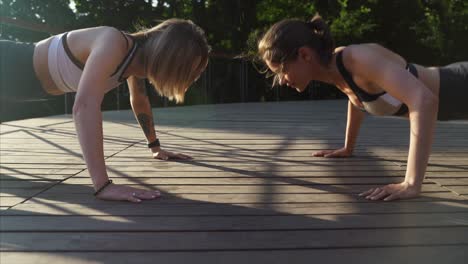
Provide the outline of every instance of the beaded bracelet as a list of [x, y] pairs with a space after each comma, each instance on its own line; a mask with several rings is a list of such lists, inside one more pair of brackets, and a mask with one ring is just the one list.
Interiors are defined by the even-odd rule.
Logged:
[[94, 196], [96, 196], [107, 187], [111, 184], [112, 184], [113, 181], [112, 180], [108, 180], [107, 182], [94, 193]]

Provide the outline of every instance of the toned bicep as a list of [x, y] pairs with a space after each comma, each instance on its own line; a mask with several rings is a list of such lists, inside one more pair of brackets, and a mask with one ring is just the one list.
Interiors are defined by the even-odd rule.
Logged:
[[[98, 103], [100, 104], [107, 88], [108, 79], [113, 73], [125, 56], [126, 52], [125, 43], [118, 43], [122, 40], [121, 37], [114, 32], [110, 31], [105, 34], [95, 41], [91, 48], [91, 51], [87, 59], [79, 84], [75, 101], [81, 102], [82, 101]], [[111, 45], [107, 44], [109, 43], [114, 43]]]
[[390, 60], [378, 52], [373, 50], [366, 51], [364, 50], [359, 50], [352, 55], [351, 62], [352, 68], [354, 73], [368, 81], [375, 84], [385, 90], [389, 94], [406, 104], [410, 107], [415, 105], [421, 97], [430, 92], [430, 90], [418, 79], [409, 72], [397, 62]]

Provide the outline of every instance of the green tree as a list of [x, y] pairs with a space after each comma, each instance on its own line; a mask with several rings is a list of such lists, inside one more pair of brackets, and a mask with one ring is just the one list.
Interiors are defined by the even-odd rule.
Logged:
[[[13, 39], [19, 39], [25, 41], [36, 41], [47, 36], [51, 33], [57, 33], [72, 28], [75, 23], [75, 15], [69, 6], [69, 0], [56, 0], [52, 1], [38, 0], [0, 0], [0, 16], [15, 20], [22, 25], [30, 25], [36, 29], [30, 30], [9, 24], [3, 24], [0, 33], [0, 38]], [[49, 33], [43, 31], [53, 31]]]

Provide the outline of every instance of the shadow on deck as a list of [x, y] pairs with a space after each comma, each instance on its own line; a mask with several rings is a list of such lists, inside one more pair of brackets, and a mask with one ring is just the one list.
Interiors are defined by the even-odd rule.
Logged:
[[453, 121], [439, 124], [422, 196], [417, 199], [393, 202], [370, 202], [358, 197], [358, 193], [373, 186], [400, 181], [404, 177], [409, 135], [408, 122], [397, 118], [367, 118], [363, 126], [354, 157], [347, 159], [327, 159], [310, 157], [315, 150], [342, 147], [346, 122], [346, 103], [342, 101], [295, 102], [212, 105], [154, 109], [156, 128], [164, 148], [191, 155], [196, 159], [185, 162], [151, 160], [143, 135], [130, 111], [104, 112], [105, 153], [109, 176], [117, 183], [141, 186], [162, 191], [162, 199], [138, 204], [99, 201], [94, 198], [90, 178], [82, 159], [71, 116], [59, 116], [8, 122], [0, 125], [1, 183], [1, 263], [188, 263], [303, 263], [313, 261], [329, 263], [359, 262], [400, 263], [462, 263], [468, 255], [468, 188], [468, 121]]

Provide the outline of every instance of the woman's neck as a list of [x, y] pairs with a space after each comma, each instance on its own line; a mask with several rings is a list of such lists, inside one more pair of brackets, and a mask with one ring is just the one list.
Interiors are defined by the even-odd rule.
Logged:
[[341, 90], [341, 87], [345, 87], [346, 83], [338, 69], [336, 62], [336, 53], [334, 53], [328, 66], [324, 67], [320, 67], [319, 71], [317, 71], [315, 75], [317, 76], [316, 80], [336, 86], [337, 88]]
[[320, 65], [319, 67], [315, 67], [313, 75], [313, 80], [319, 81], [322, 82], [333, 85], [337, 85], [339, 82], [340, 76], [335, 62], [335, 58], [333, 57], [329, 65], [325, 66]]
[[138, 49], [135, 55], [127, 69], [124, 75], [125, 77], [134, 76], [138, 78], [146, 78], [146, 71], [144, 65], [144, 58], [141, 49]]

